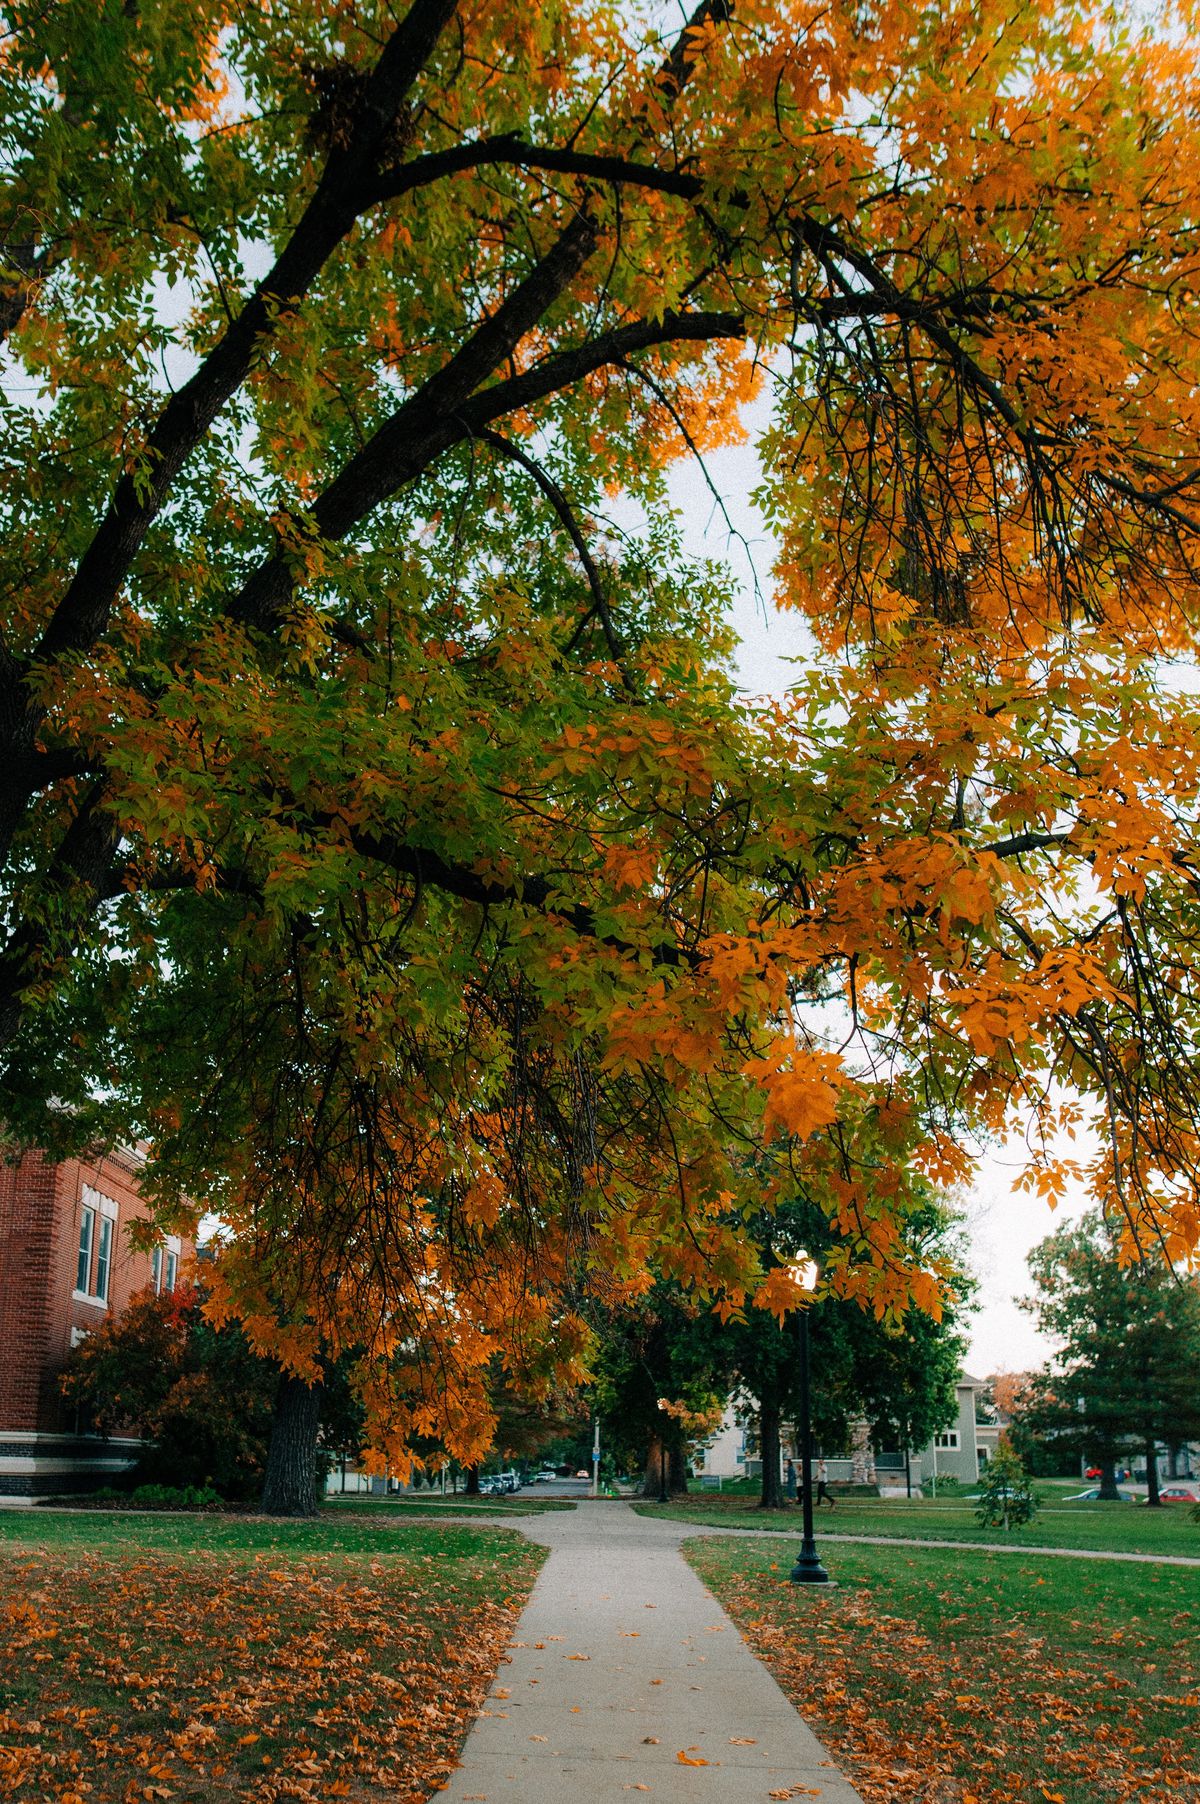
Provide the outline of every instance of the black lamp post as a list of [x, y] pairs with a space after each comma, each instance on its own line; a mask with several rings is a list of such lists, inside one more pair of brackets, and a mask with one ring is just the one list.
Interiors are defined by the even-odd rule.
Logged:
[[[803, 1538], [796, 1562], [789, 1576], [793, 1583], [830, 1584], [830, 1576], [821, 1563], [815, 1544], [814, 1529], [810, 1392], [810, 1341], [808, 1307], [798, 1311], [800, 1432], [801, 1473], [803, 1490]], [[792, 1266], [791, 1274], [801, 1289], [810, 1294], [815, 1290], [818, 1276], [816, 1261], [806, 1258]]]
[[[665, 1430], [660, 1437], [660, 1486], [659, 1503], [665, 1505], [669, 1503], [668, 1480], [668, 1454]], [[661, 1401], [659, 1405], [660, 1411], [665, 1407]]]

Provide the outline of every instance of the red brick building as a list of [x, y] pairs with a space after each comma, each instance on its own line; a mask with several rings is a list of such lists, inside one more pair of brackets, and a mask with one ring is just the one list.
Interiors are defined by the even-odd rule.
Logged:
[[14, 1163], [0, 1163], [0, 1496], [18, 1500], [79, 1491], [108, 1481], [137, 1455], [136, 1440], [105, 1440], [85, 1434], [60, 1395], [58, 1378], [71, 1347], [146, 1287], [173, 1288], [182, 1256], [193, 1249], [174, 1238], [148, 1256], [130, 1247], [127, 1227], [147, 1214], [137, 1186], [141, 1162], [136, 1153], [120, 1150], [90, 1158], [51, 1162], [33, 1151]]

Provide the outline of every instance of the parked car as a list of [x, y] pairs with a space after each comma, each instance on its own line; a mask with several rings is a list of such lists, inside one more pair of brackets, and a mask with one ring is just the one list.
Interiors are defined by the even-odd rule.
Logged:
[[1173, 1483], [1160, 1488], [1160, 1500], [1164, 1502], [1183, 1502], [1200, 1503], [1200, 1483]]
[[[1072, 1494], [1065, 1501], [1100, 1501], [1100, 1487], [1093, 1487], [1076, 1494]], [[1117, 1501], [1134, 1501], [1132, 1494], [1125, 1491], [1117, 1490]]]
[[535, 1482], [548, 1481], [557, 1479], [558, 1474], [555, 1468], [547, 1467], [543, 1467], [535, 1476]]

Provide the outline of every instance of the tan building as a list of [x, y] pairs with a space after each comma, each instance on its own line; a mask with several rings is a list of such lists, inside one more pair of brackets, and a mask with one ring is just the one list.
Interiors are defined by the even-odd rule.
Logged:
[[122, 1150], [54, 1163], [35, 1151], [0, 1167], [0, 1498], [16, 1501], [83, 1490], [110, 1480], [137, 1456], [135, 1440], [103, 1440], [85, 1433], [61, 1397], [58, 1380], [71, 1347], [146, 1287], [173, 1288], [188, 1245], [173, 1237], [148, 1255], [129, 1246], [128, 1226], [148, 1215], [137, 1185], [142, 1162], [135, 1153]]

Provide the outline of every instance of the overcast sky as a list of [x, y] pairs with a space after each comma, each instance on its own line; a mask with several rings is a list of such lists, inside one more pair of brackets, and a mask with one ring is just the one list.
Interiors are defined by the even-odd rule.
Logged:
[[[691, 460], [677, 465], [671, 487], [682, 517], [688, 551], [725, 560], [738, 584], [732, 619], [742, 641], [738, 662], [742, 685], [750, 694], [783, 693], [795, 671], [789, 660], [804, 656], [809, 640], [799, 617], [770, 610], [772, 542], [749, 498], [761, 479], [753, 447], [745, 446], [720, 450], [705, 459], [711, 481], [722, 497], [728, 521], [719, 510], [699, 468]], [[1065, 1218], [1079, 1214], [1086, 1205], [1081, 1192], [1069, 1197], [1054, 1211], [1045, 1201], [1015, 1188], [1025, 1158], [1020, 1136], [983, 1154], [967, 1205], [972, 1260], [979, 1283], [979, 1308], [971, 1326], [967, 1368], [976, 1377], [1000, 1370], [1023, 1370], [1042, 1364], [1051, 1349], [1013, 1299], [1028, 1290], [1027, 1253]], [[1089, 1148], [1079, 1145], [1068, 1150], [1085, 1159]], [[755, 572], [765, 606], [755, 600]]]

